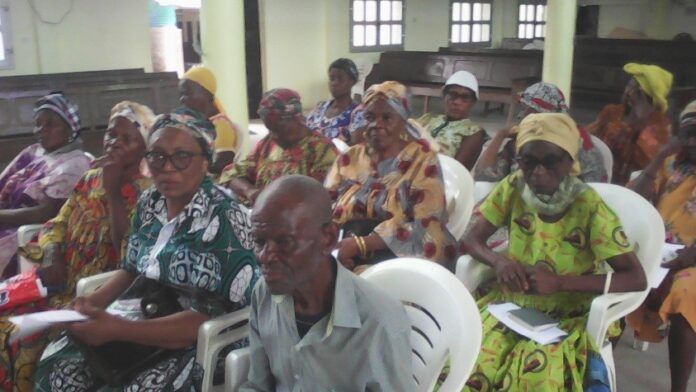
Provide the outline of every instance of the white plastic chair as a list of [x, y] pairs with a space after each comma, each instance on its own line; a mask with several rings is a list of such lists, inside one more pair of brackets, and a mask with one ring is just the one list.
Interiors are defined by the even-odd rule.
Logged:
[[[213, 378], [218, 356], [221, 350], [228, 345], [248, 336], [249, 307], [223, 315], [205, 322], [200, 327], [198, 333], [196, 361], [204, 368], [203, 392], [219, 392], [226, 391], [225, 384], [213, 385]], [[85, 296], [91, 294], [119, 271], [112, 271], [81, 279], [77, 282], [76, 296]], [[232, 328], [242, 323], [245, 325]]]
[[607, 175], [607, 182], [611, 182], [613, 170], [613, 156], [611, 151], [609, 147], [600, 139], [594, 135], [590, 135], [593, 145], [597, 148], [600, 153], [602, 157], [603, 165], [606, 171]]
[[498, 184], [498, 182], [492, 182], [476, 181], [474, 184], [474, 199], [476, 204], [478, 204], [486, 198]]
[[455, 239], [459, 240], [464, 233], [471, 217], [474, 206], [474, 183], [473, 178], [466, 168], [459, 162], [455, 159], [442, 154], [438, 154], [440, 165], [442, 170], [448, 214], [449, 218], [447, 226], [448, 229]]
[[380, 263], [363, 272], [360, 276], [385, 290], [403, 303], [412, 325], [411, 343], [413, 354], [414, 379], [418, 391], [432, 391], [437, 381], [445, 362], [449, 359], [450, 370], [447, 378], [440, 387], [440, 391], [460, 391], [464, 386], [475, 365], [480, 349], [482, 334], [482, 326], [479, 311], [473, 298], [451, 272], [438, 264], [425, 260], [414, 258], [397, 258]]
[[332, 141], [334, 145], [337, 149], [339, 153], [343, 153], [347, 151], [350, 147], [349, 145], [342, 140], [338, 138], [333, 138]]
[[[31, 224], [29, 225], [23, 225], [18, 228], [17, 233], [18, 247], [22, 247], [28, 244], [36, 234], [40, 231], [44, 224]], [[30, 271], [37, 264], [21, 256], [18, 256], [18, 269], [19, 273], [22, 273]]]
[[[603, 199], [617, 214], [621, 220], [626, 234], [631, 242], [639, 244], [636, 248], [635, 252], [644, 270], [648, 283], [652, 280], [658, 269], [661, 258], [661, 252], [665, 234], [663, 220], [655, 208], [641, 196], [626, 188], [616, 185], [604, 183], [591, 183], [590, 185], [600, 194]], [[611, 389], [616, 391], [616, 374], [611, 343], [606, 338], [606, 332], [610, 325], [639, 307], [648, 295], [649, 287], [642, 291], [636, 292], [610, 293], [596, 296], [592, 302], [587, 325], [587, 330], [595, 342], [608, 369]], [[458, 259], [456, 275], [471, 292], [481, 283], [494, 275], [493, 271], [487, 266], [472, 259], [468, 254]]]

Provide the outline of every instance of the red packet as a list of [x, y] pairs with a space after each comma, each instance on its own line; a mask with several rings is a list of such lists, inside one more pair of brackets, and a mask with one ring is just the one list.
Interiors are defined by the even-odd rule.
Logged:
[[35, 268], [30, 271], [14, 276], [0, 283], [0, 312], [25, 304], [37, 301], [47, 296], [47, 290], [41, 282], [37, 274], [37, 269]]

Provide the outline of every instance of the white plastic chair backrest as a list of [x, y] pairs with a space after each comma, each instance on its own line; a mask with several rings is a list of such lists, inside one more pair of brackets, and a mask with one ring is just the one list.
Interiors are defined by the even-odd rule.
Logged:
[[342, 140], [337, 138], [333, 138], [332, 141], [334, 145], [337, 149], [339, 153], [343, 153], [347, 151], [347, 150], [351, 147]]
[[467, 225], [471, 217], [474, 206], [474, 183], [473, 178], [466, 168], [455, 159], [442, 154], [438, 154], [440, 164], [445, 188], [445, 194], [447, 206], [448, 218], [447, 228], [454, 237], [459, 240], [465, 232]]
[[498, 182], [492, 182], [476, 181], [474, 185], [474, 199], [476, 204], [478, 204], [488, 196], [496, 186], [497, 186]]
[[601, 155], [604, 167], [607, 173], [607, 182], [611, 182], [612, 175], [613, 169], [613, 156], [611, 151], [607, 145], [600, 139], [594, 135], [590, 135], [593, 145], [597, 148]]
[[[606, 183], [589, 183], [599, 194], [607, 205], [617, 214], [621, 221], [626, 235], [631, 244], [640, 244], [636, 247], [635, 252], [643, 268], [648, 281], [657, 271], [660, 262], [665, 235], [664, 222], [655, 207], [640, 195], [624, 187]], [[621, 241], [619, 233], [615, 232], [610, 240]]]
[[450, 371], [448, 377], [440, 387], [440, 391], [461, 391], [473, 369], [480, 350], [482, 335], [482, 327], [479, 311], [473, 298], [459, 280], [445, 268], [431, 261], [413, 258], [398, 258], [380, 263], [366, 270], [361, 276], [389, 293], [401, 301], [412, 324], [411, 343], [413, 355], [414, 380], [418, 391], [432, 391], [445, 362], [449, 357], [450, 363]]
[[257, 143], [266, 136], [267, 136], [269, 132], [267, 128], [266, 128], [264, 124], [254, 123], [249, 123], [249, 146], [250, 146], [248, 151], [251, 152], [254, 148]]
[[237, 138], [235, 147], [237, 152], [235, 155], [234, 163], [238, 162], [244, 159], [248, 154], [253, 146], [250, 140], [250, 133], [249, 129], [245, 129], [241, 127], [236, 123], [234, 123], [235, 130], [238, 130]]

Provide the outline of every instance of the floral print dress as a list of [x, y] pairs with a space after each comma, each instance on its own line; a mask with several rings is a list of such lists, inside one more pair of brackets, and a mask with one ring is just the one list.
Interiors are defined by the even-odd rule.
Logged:
[[[178, 216], [171, 220], [167, 219], [166, 200], [154, 187], [145, 192], [141, 198], [131, 226], [139, 228], [130, 235], [121, 267], [127, 271], [166, 283], [170, 283], [213, 292], [229, 300], [236, 310], [248, 305], [252, 289], [259, 275], [258, 267], [251, 249], [253, 241], [250, 235], [250, 223], [248, 214], [224, 189], [214, 185], [210, 179], [206, 178], [192, 200]], [[46, 348], [36, 374], [36, 391], [85, 391], [89, 390], [110, 391], [190, 391], [199, 389], [203, 370], [195, 363], [196, 349], [192, 347], [181, 354], [167, 358], [151, 368], [143, 370], [124, 388], [114, 388], [98, 385], [82, 355], [64, 334]], [[190, 309], [214, 317], [227, 311], [218, 305], [205, 305], [192, 299]]]
[[326, 137], [330, 139], [338, 138], [349, 144], [351, 138], [350, 124], [351, 122], [351, 115], [357, 104], [353, 103], [341, 113], [333, 117], [326, 117], [326, 113], [333, 102], [333, 100], [321, 102], [311, 111], [307, 118], [306, 122], [308, 127], [321, 133]]

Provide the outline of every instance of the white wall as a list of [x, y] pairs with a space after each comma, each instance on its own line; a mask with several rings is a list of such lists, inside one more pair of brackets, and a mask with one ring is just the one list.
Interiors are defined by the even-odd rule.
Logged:
[[[27, 0], [9, 0], [12, 29], [12, 38], [15, 57], [15, 69], [0, 71], [0, 76], [46, 73], [71, 72], [125, 68], [144, 68], [151, 71], [150, 34], [147, 0], [74, 0], [73, 9], [59, 25], [44, 24], [32, 11]], [[34, 0], [37, 10], [43, 19], [49, 21], [57, 21], [69, 8], [71, 2], [67, 0]]]

